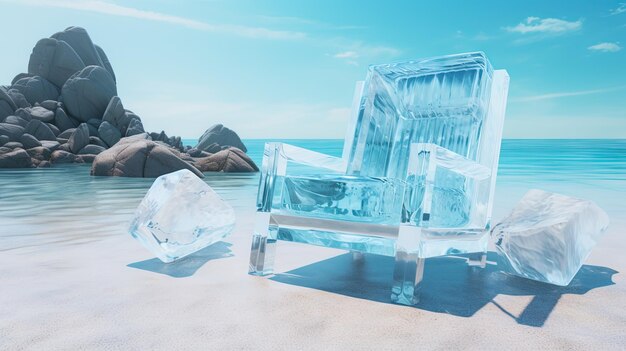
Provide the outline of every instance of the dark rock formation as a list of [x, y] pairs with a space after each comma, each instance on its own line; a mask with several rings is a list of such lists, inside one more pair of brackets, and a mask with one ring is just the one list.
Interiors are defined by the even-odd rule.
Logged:
[[59, 91], [57, 87], [42, 77], [38, 76], [32, 76], [20, 79], [11, 86], [11, 89], [15, 89], [21, 93], [31, 105], [47, 100], [57, 100], [59, 96]]
[[84, 62], [67, 42], [58, 40], [53, 38], [45, 38], [36, 43], [31, 54], [28, 66], [28, 73], [40, 76], [45, 78], [52, 83], [61, 88], [68, 78], [76, 72], [82, 70], [85, 66]]
[[255, 172], [259, 170], [254, 163], [242, 150], [235, 148], [229, 148], [220, 151], [208, 157], [196, 159], [193, 165], [202, 171], [225, 172]]
[[107, 56], [103, 50], [92, 42], [86, 31], [79, 27], [70, 27], [65, 30], [37, 42], [31, 53], [27, 73], [17, 74], [9, 86], [0, 85], [0, 167], [48, 167], [52, 164], [67, 163], [88, 163], [94, 161], [92, 173], [96, 175], [116, 175], [146, 177], [153, 177], [184, 168], [203, 176], [195, 166], [204, 171], [236, 172], [257, 170], [256, 166], [245, 154], [245, 147], [236, 133], [220, 124], [210, 128], [203, 135], [194, 149], [184, 146], [180, 136], [169, 136], [164, 132], [146, 134], [141, 118], [130, 110], [125, 109], [117, 93], [115, 74]]
[[70, 149], [73, 153], [77, 153], [87, 145], [89, 144], [89, 130], [87, 124], [84, 123], [79, 126], [69, 138], [68, 143]]
[[206, 130], [204, 134], [199, 138], [198, 143], [195, 148], [200, 150], [207, 151], [206, 149], [214, 143], [220, 145], [221, 148], [228, 147], [234, 147], [239, 149], [243, 151], [243, 152], [247, 152], [247, 149], [237, 134], [233, 131], [225, 127], [221, 124], [216, 124]]
[[87, 66], [82, 71], [77, 72], [68, 79], [63, 86], [62, 91], [63, 101], [69, 113], [80, 121], [85, 122], [92, 118], [96, 118], [101, 119], [112, 97], [117, 95], [117, 90], [115, 82], [107, 70], [99, 66]]
[[143, 133], [132, 137], [123, 139], [111, 148], [99, 154], [94, 161], [92, 167], [91, 174], [97, 176], [153, 177], [157, 177], [172, 172], [183, 169], [187, 169], [193, 172], [200, 177], [203, 177], [202, 173], [194, 167], [180, 158], [175, 151], [163, 145], [153, 141], [142, 138]]

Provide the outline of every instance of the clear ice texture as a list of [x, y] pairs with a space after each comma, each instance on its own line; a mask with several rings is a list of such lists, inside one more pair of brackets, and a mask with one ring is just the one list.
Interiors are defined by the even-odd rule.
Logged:
[[608, 215], [593, 202], [533, 189], [527, 193], [508, 216], [493, 228], [492, 235], [498, 252], [507, 272], [529, 279], [561, 286], [568, 285], [581, 267], [609, 224]]
[[[405, 180], [408, 174], [411, 182], [432, 180], [434, 189], [432, 196], [425, 192], [414, 192], [413, 195], [423, 194], [427, 197], [412, 196], [405, 199], [405, 207], [414, 208], [413, 213], [424, 213], [431, 209], [437, 213], [428, 213], [430, 220], [426, 222], [419, 220], [415, 224], [422, 227], [437, 227], [474, 228], [485, 227], [489, 224], [500, 149], [509, 77], [505, 70], [494, 70], [484, 54], [476, 52], [399, 63], [370, 66], [356, 114], [352, 119], [354, 136], [346, 140], [347, 174], [374, 177], [386, 177]], [[446, 154], [453, 155], [453, 161], [441, 167], [431, 168], [409, 169], [410, 162], [419, 157], [413, 148], [417, 144], [438, 146], [442, 157]], [[464, 174], [456, 169], [461, 164], [465, 167], [472, 163], [487, 172], [487, 176], [477, 180]]]
[[180, 170], [157, 178], [138, 207], [129, 229], [130, 234], [162, 261], [168, 263], [189, 255], [210, 245], [222, 239], [231, 232], [235, 224], [235, 213], [231, 206], [224, 202], [209, 185], [188, 170]]

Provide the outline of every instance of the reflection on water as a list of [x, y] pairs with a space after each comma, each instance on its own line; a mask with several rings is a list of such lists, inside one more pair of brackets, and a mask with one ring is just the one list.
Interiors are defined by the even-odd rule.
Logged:
[[[97, 240], [104, 236], [124, 234], [133, 212], [152, 183], [152, 179], [119, 178], [115, 177], [90, 177], [88, 165], [65, 165], [48, 169], [0, 170], [0, 251], [23, 247], [44, 245], [54, 243], [76, 244]], [[623, 215], [626, 211], [623, 201], [626, 195], [626, 140], [507, 140], [503, 143], [496, 198], [501, 194], [507, 194], [510, 189], [536, 187], [594, 199], [612, 215]], [[254, 210], [258, 174], [207, 174], [205, 180], [212, 187], [239, 212]], [[293, 144], [332, 155], [341, 156], [342, 140], [289, 140]], [[261, 164], [264, 140], [246, 140], [250, 155], [257, 164]], [[506, 195], [500, 195], [502, 200], [506, 200]]]

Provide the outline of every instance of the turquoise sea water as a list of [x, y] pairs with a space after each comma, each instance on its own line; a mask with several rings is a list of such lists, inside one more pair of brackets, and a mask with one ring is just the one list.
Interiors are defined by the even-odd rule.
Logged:
[[[125, 232], [133, 212], [152, 183], [153, 179], [138, 179], [89, 176], [90, 165], [65, 165], [48, 169], [0, 170], [0, 251], [63, 243], [72, 244], [92, 241], [107, 236]], [[497, 220], [506, 214], [529, 188], [538, 188], [594, 200], [609, 213], [613, 222], [626, 223], [626, 140], [504, 140], [502, 149], [493, 218]], [[204, 180], [241, 213], [253, 213], [259, 174], [207, 174]], [[292, 144], [335, 156], [341, 156], [343, 140], [282, 140]], [[251, 158], [260, 166], [265, 140], [244, 140]]]

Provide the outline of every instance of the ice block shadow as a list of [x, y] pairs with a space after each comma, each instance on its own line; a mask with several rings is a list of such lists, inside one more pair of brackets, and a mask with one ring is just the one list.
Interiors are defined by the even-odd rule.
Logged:
[[135, 268], [150, 271], [157, 273], [168, 275], [175, 278], [182, 278], [192, 276], [202, 266], [209, 261], [222, 258], [233, 256], [230, 249], [231, 244], [224, 242], [218, 242], [177, 261], [170, 263], [164, 263], [157, 258], [132, 263], [127, 265], [127, 267]]
[[[494, 265], [489, 265], [484, 269], [472, 268], [467, 266], [464, 258], [442, 257], [427, 259], [420, 303], [415, 307], [424, 310], [464, 317], [471, 317], [488, 303], [492, 303], [520, 324], [537, 327], [542, 327], [563, 294], [575, 294], [582, 295], [595, 288], [613, 285], [612, 277], [617, 271], [605, 267], [584, 265], [568, 287], [558, 287], [504, 274]], [[270, 279], [278, 282], [306, 287], [363, 299], [385, 303], [389, 303], [391, 280], [394, 261], [392, 257], [366, 255], [362, 261], [353, 261], [351, 254], [344, 254], [284, 273], [277, 274]], [[494, 298], [499, 294], [518, 296], [533, 296], [532, 300], [518, 317], [514, 315], [495, 302]], [[487, 261], [497, 261], [497, 255], [490, 251]]]

